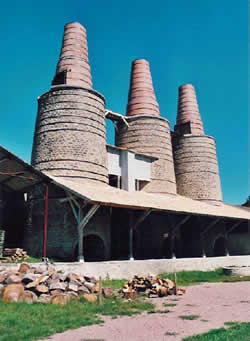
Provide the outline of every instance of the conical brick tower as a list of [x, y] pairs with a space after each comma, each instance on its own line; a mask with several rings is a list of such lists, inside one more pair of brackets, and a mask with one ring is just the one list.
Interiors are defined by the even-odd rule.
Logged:
[[194, 88], [190, 83], [179, 87], [179, 95], [176, 126], [175, 124], [173, 139], [173, 146], [175, 170], [177, 187], [177, 193], [197, 200], [202, 200], [214, 204], [218, 204], [222, 201], [222, 197], [219, 173], [215, 141], [213, 137], [205, 135]]
[[190, 127], [190, 133], [195, 134], [204, 135], [204, 131], [202, 122], [196, 97], [195, 89], [194, 89], [193, 85], [189, 84], [185, 84], [179, 88], [179, 95], [178, 104], [177, 119], [175, 128], [177, 131], [179, 126], [183, 127], [185, 125]]
[[52, 83], [54, 85], [61, 84], [62, 78], [65, 78], [63, 84], [73, 85], [77, 85], [88, 88], [92, 88], [92, 80], [91, 73], [88, 56], [88, 51], [86, 29], [80, 24], [76, 22], [65, 25], [65, 26], [60, 57], [59, 61], [57, 65], [56, 74]]
[[159, 159], [154, 161], [152, 166], [151, 179], [149, 183], [145, 184], [142, 190], [149, 192], [166, 193], [176, 194], [176, 185], [173, 160], [169, 121], [167, 119], [160, 117], [159, 110], [159, 106], [157, 102], [152, 82], [149, 64], [145, 59], [137, 59], [132, 64], [131, 78], [128, 99], [126, 120], [130, 127], [121, 122], [117, 125], [118, 129], [116, 133], [116, 145], [125, 148], [132, 150], [136, 152], [152, 156]]
[[148, 114], [149, 115], [154, 115], [159, 116], [159, 106], [157, 102], [154, 90], [148, 61], [144, 59], [135, 60], [132, 64], [132, 70], [131, 74], [130, 87], [128, 99], [127, 110], [127, 116], [142, 115]]
[[80, 24], [75, 22], [65, 25], [62, 47], [59, 61], [57, 65], [56, 74], [53, 80], [51, 90], [42, 95], [38, 100], [38, 112], [32, 154], [32, 165], [42, 171], [46, 171], [51, 175], [79, 182], [89, 181], [93, 181], [106, 184], [108, 180], [106, 141], [105, 110], [104, 112], [105, 101], [104, 97], [99, 93], [92, 89], [92, 81], [88, 59], [88, 54], [86, 34], [86, 29]]

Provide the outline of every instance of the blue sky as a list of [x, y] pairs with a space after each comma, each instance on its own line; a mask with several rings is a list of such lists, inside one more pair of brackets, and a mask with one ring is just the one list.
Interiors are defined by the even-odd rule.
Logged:
[[[14, 0], [1, 4], [0, 24], [1, 34], [1, 105], [0, 144], [29, 163], [30, 159], [37, 108], [37, 97], [49, 89], [53, 78], [60, 51], [64, 23], [78, 21], [87, 28], [89, 56], [92, 71], [93, 87], [105, 96], [108, 109], [125, 114], [129, 83], [131, 63], [135, 58], [144, 58], [149, 61], [156, 94], [160, 107], [161, 115], [169, 120], [173, 129], [176, 117], [178, 89], [181, 84], [192, 83], [195, 87], [206, 134], [215, 137], [216, 142], [224, 201], [239, 204], [243, 203], [249, 194], [248, 180], [249, 139], [248, 98], [248, 0], [233, 1], [229, 0], [189, 0], [141, 1], [137, 0], [117, 1], [110, 0], [74, 1], [57, 0], [47, 1]], [[108, 142], [113, 143], [113, 127], [108, 123]]]

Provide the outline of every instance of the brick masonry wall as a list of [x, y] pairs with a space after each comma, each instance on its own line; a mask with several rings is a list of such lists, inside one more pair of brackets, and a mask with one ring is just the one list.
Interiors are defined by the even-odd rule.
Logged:
[[137, 115], [139, 116], [126, 117], [129, 127], [122, 123], [118, 123], [118, 132], [116, 132], [116, 145], [119, 147], [127, 148], [133, 151], [159, 158], [158, 160], [154, 161], [152, 167], [151, 182], [146, 185], [143, 190], [148, 192], [169, 193], [176, 194], [176, 185], [173, 161], [172, 147], [170, 133], [170, 128], [168, 120], [160, 117], [147, 115]]
[[[47, 238], [47, 257], [52, 258], [70, 261], [74, 260], [77, 253], [78, 237], [77, 224], [69, 203], [61, 203], [59, 199], [65, 197], [65, 194], [51, 186], [49, 188], [48, 215]], [[35, 190], [30, 193], [28, 202], [29, 208], [29, 217], [25, 229], [23, 246], [30, 256], [42, 257], [43, 253], [44, 227], [44, 189], [40, 186], [36, 186]], [[110, 217], [109, 208], [101, 207], [85, 227], [83, 237], [90, 235], [95, 235], [102, 239], [105, 247], [105, 260], [110, 258]]]
[[106, 147], [106, 131], [104, 107], [105, 101], [102, 95], [93, 90], [78, 87], [62, 86], [56, 86], [42, 96], [38, 99], [38, 112], [32, 154], [32, 165], [36, 168], [42, 171], [49, 171], [52, 175], [67, 178], [76, 179], [76, 181], [93, 180], [104, 183], [108, 182], [107, 156]]
[[222, 201], [222, 196], [216, 151], [215, 141], [212, 137], [199, 135], [187, 135], [185, 136], [174, 136], [173, 141], [174, 158], [177, 189], [178, 194], [198, 200], [202, 200], [214, 203]]

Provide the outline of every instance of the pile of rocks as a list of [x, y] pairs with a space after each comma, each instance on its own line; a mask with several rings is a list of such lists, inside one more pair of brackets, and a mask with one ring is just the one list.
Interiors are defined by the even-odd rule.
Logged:
[[55, 268], [49, 265], [44, 265], [36, 267], [23, 263], [20, 266], [18, 271], [10, 270], [0, 270], [0, 290], [3, 302], [16, 302], [23, 301], [29, 303], [38, 302], [65, 305], [70, 299], [78, 299], [82, 297], [89, 302], [97, 302], [97, 297], [96, 293], [100, 292], [104, 297], [112, 297], [114, 294], [112, 288], [104, 288], [100, 291], [99, 282], [94, 277], [84, 276], [80, 276], [74, 273], [61, 273], [55, 270]]
[[169, 295], [182, 295], [185, 293], [185, 289], [181, 288], [177, 288], [177, 286], [174, 282], [169, 279], [162, 278], [158, 276], [150, 275], [144, 276], [146, 275], [135, 275], [132, 280], [130, 280], [124, 284], [120, 291], [125, 297], [130, 298], [138, 295], [138, 292], [143, 292], [149, 297], [161, 297]]

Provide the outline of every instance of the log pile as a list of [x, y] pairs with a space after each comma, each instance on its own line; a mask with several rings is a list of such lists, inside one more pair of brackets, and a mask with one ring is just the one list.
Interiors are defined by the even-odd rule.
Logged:
[[182, 295], [185, 293], [185, 289], [181, 288], [178, 288], [176, 283], [175, 283], [169, 279], [162, 278], [158, 276], [150, 275], [144, 276], [146, 275], [135, 275], [132, 280], [127, 281], [122, 287], [119, 291], [127, 298], [131, 298], [137, 296], [139, 292], [143, 292], [146, 296], [151, 297], [161, 297], [169, 295]]
[[[81, 276], [74, 273], [67, 273], [63, 274], [57, 271], [51, 266], [44, 265], [37, 267], [30, 266], [29, 264], [23, 263], [20, 266], [18, 271], [12, 270], [0, 270], [0, 290], [3, 302], [13, 302], [24, 301], [28, 303], [38, 302], [65, 305], [70, 299], [78, 299], [82, 297], [89, 302], [93, 302], [97, 301], [97, 294], [99, 290], [99, 282], [93, 277], [85, 276]], [[102, 295], [105, 297], [112, 297], [114, 294], [112, 288], [102, 288]]]
[[3, 257], [0, 261], [4, 262], [13, 261], [24, 261], [28, 259], [30, 257], [26, 254], [28, 253], [21, 248], [15, 248], [11, 249], [9, 248], [5, 248], [3, 251]]

